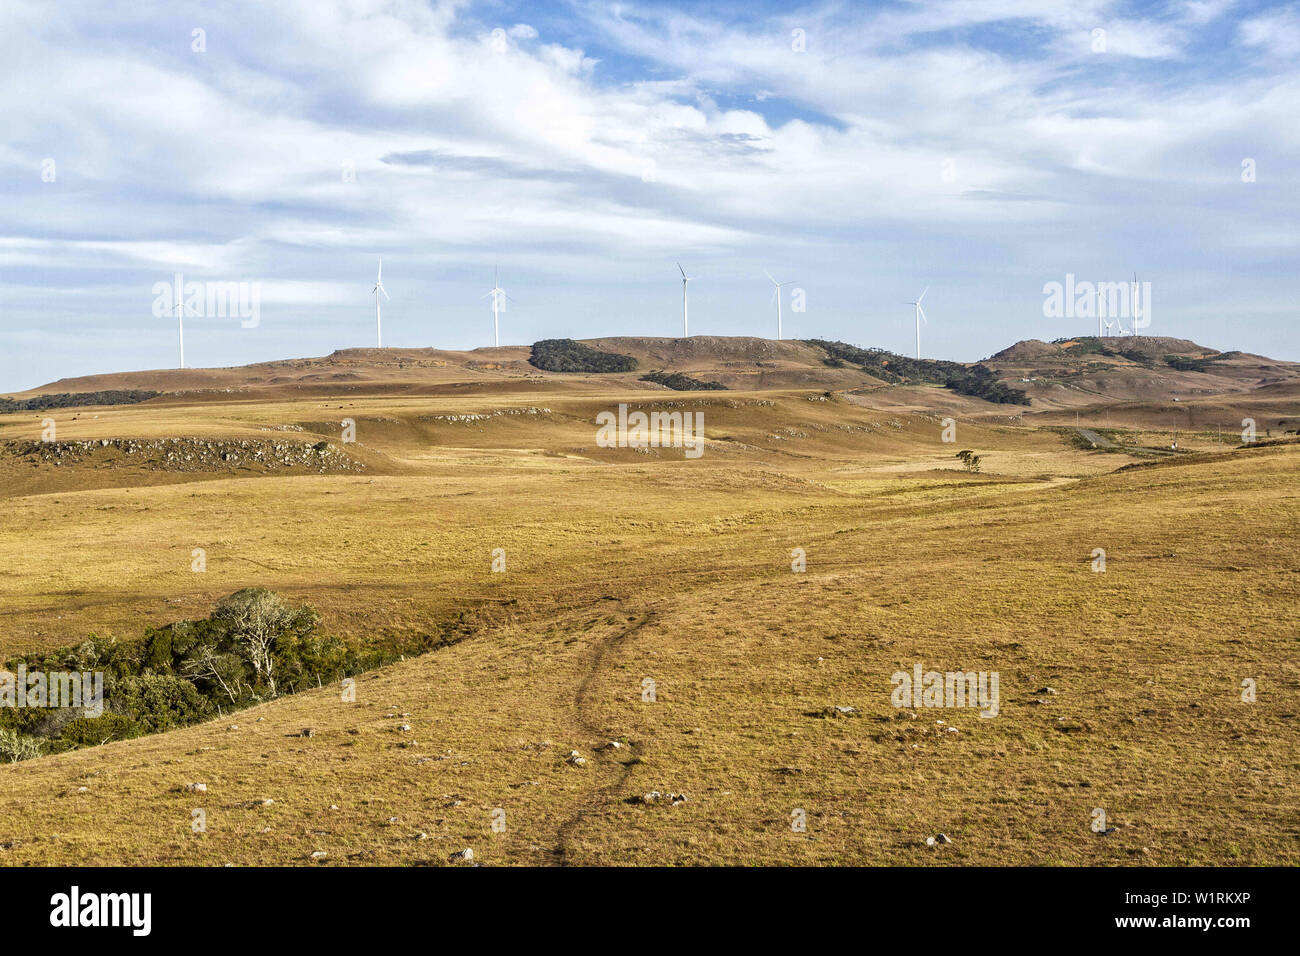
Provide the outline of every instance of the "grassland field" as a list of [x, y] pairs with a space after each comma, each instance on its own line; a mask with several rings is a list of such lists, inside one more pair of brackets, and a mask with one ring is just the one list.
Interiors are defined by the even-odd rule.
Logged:
[[[7, 656], [76, 644], [90, 633], [136, 639], [146, 626], [205, 616], [221, 596], [256, 585], [317, 608], [327, 630], [362, 640], [426, 631], [465, 614], [473, 631], [457, 644], [362, 675], [353, 704], [328, 684], [183, 729], [0, 767], [0, 864], [310, 864], [435, 865], [467, 846], [486, 864], [1294, 864], [1300, 861], [1300, 551], [1300, 444], [1244, 447], [1209, 430], [1179, 433], [1179, 455], [1085, 449], [1058, 431], [1000, 416], [959, 420], [956, 443], [941, 441], [943, 409], [901, 411], [801, 390], [668, 394], [584, 387], [490, 388], [427, 395], [171, 396], [141, 405], [58, 411], [59, 441], [186, 436], [222, 441], [329, 441], [364, 467], [344, 474], [250, 468], [186, 472], [100, 450], [73, 464], [0, 459], [0, 649]], [[621, 401], [704, 411], [705, 455], [595, 447], [595, 414]], [[892, 706], [892, 673], [924, 668], [999, 672], [1000, 713]], [[0, 442], [37, 439], [42, 413], [0, 416]], [[1146, 427], [1140, 445], [1167, 448], [1174, 430]], [[969, 474], [953, 456], [966, 447], [984, 456], [980, 472]], [[1103, 837], [1089, 826], [1098, 807], [1116, 830]], [[206, 810], [207, 832], [190, 831], [194, 808]], [[341, 419], [355, 421], [356, 442], [341, 443]], [[506, 572], [492, 572], [492, 549], [505, 549]], [[206, 572], [191, 571], [193, 549], [205, 549]], [[636, 802], [652, 790], [686, 801]], [[1255, 702], [1242, 701], [1244, 678], [1258, 684]], [[1105, 573], [1094, 571], [1094, 548], [1106, 551]]]

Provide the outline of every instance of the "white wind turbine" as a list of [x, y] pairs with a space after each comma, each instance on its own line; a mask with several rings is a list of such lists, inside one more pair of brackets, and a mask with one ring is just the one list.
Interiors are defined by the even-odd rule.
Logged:
[[688, 284], [692, 277], [688, 276], [681, 267], [680, 262], [676, 263], [682, 276], [683, 290], [683, 337], [688, 337], [688, 312], [687, 289]]
[[380, 292], [387, 300], [391, 298], [382, 284], [382, 258], [380, 258], [378, 268], [377, 280], [372, 292], [375, 296], [376, 306], [377, 347], [382, 348], [382, 334], [380, 304]]
[[916, 334], [916, 357], [919, 361], [921, 357], [920, 340], [920, 327], [923, 322], [928, 325], [928, 322], [921, 306], [921, 302], [928, 291], [928, 287], [919, 295], [917, 300], [907, 303], [913, 305], [915, 309]]
[[778, 329], [777, 340], [782, 340], [782, 313], [781, 288], [787, 284], [791, 284], [794, 280], [787, 280], [784, 282], [779, 282], [772, 277], [765, 269], [764, 273], [774, 286], [774, 291], [773, 296], [776, 300], [777, 308]]
[[1096, 294], [1096, 303], [1098, 323], [1098, 338], [1103, 337], [1103, 324], [1109, 329], [1109, 323], [1103, 323], [1103, 312], [1102, 306], [1103, 298], [1103, 291], [1098, 287]]
[[494, 343], [499, 348], [499, 312], [506, 311], [506, 300], [514, 301], [499, 285], [497, 278], [497, 271], [494, 266], [494, 281], [493, 288], [481, 298], [492, 297], [494, 324]]
[[1139, 293], [1140, 289], [1136, 273], [1134, 273], [1134, 276], [1130, 301], [1132, 324], [1131, 334], [1136, 337], [1138, 334], [1136, 320], [1138, 316]]
[[176, 305], [177, 309], [180, 361], [179, 368], [185, 369], [184, 345], [183, 322], [183, 313], [184, 309], [183, 296], [179, 296]]

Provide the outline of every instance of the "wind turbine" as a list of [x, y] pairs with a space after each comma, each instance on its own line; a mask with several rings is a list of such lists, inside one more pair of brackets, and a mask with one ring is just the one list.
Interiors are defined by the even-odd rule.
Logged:
[[379, 294], [382, 293], [386, 299], [391, 299], [382, 284], [382, 258], [380, 258], [378, 268], [377, 280], [372, 292], [375, 296], [376, 302], [376, 318], [377, 340], [377, 347], [382, 349], [382, 332]]
[[778, 331], [777, 340], [782, 340], [782, 314], [781, 289], [785, 284], [789, 284], [796, 280], [787, 280], [784, 282], [779, 282], [772, 277], [765, 269], [764, 273], [774, 285], [774, 297], [776, 301], [777, 307]]
[[1138, 282], [1136, 273], [1134, 273], [1132, 289], [1132, 294], [1130, 298], [1130, 303], [1132, 314], [1132, 334], [1135, 338], [1138, 334], [1136, 321], [1138, 314], [1138, 300], [1140, 288]]
[[[1096, 303], [1098, 323], [1098, 338], [1103, 337], [1103, 312], [1102, 307], [1103, 297], [1103, 293], [1099, 286], [1096, 293], [1097, 303]], [[1110, 326], [1107, 322], [1107, 328]]]
[[683, 288], [683, 337], [688, 337], [688, 315], [687, 286], [692, 277], [688, 276], [681, 267], [680, 262], [676, 263], [682, 276]]
[[921, 306], [921, 302], [928, 291], [928, 286], [917, 299], [906, 304], [912, 304], [915, 308], [916, 334], [916, 359], [921, 359], [920, 340], [920, 329], [922, 322], [929, 325]]
[[183, 312], [184, 310], [183, 297], [179, 296], [176, 304], [177, 309], [180, 361], [179, 368], [185, 369], [183, 323]]
[[1104, 323], [1106, 331], [1106, 334], [1109, 335], [1111, 328], [1116, 324], [1111, 322], [1107, 321]]
[[494, 343], [499, 348], [499, 312], [506, 310], [505, 300], [513, 301], [498, 284], [497, 277], [497, 270], [494, 266], [494, 284], [492, 289], [482, 297], [492, 296], [492, 301], [494, 321]]

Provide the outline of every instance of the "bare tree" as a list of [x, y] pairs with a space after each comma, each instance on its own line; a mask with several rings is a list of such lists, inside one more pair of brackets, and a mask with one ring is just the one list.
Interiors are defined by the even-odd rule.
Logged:
[[183, 664], [181, 670], [186, 675], [211, 680], [219, 685], [233, 703], [237, 698], [237, 694], [242, 682], [238, 679], [239, 661], [231, 655], [219, 652], [213, 644], [208, 643], [200, 646], [192, 657]]
[[227, 623], [253, 669], [259, 682], [265, 682], [273, 698], [278, 693], [274, 671], [274, 644], [277, 638], [295, 625], [296, 616], [277, 595], [267, 589], [244, 589], [222, 600], [212, 616]]

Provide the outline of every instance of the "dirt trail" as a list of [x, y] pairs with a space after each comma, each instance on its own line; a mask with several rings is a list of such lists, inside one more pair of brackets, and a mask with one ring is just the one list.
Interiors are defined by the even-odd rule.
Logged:
[[[596, 702], [593, 698], [593, 685], [606, 659], [632, 636], [656, 619], [653, 611], [646, 611], [628, 625], [593, 646], [582, 677], [575, 690], [574, 703], [577, 725], [588, 739], [590, 748], [589, 767], [603, 769], [611, 763], [617, 764], [618, 769], [612, 782], [597, 788], [582, 802], [574, 814], [558, 828], [554, 859], [560, 866], [572, 863], [569, 855], [571, 835], [589, 815], [607, 805], [611, 798], [620, 792], [631, 773], [631, 758], [638, 755], [632, 745], [627, 745], [627, 754], [620, 759], [613, 754], [622, 752], [596, 748], [623, 735], [600, 725], [595, 715]], [[644, 752], [644, 743], [638, 748]]]

